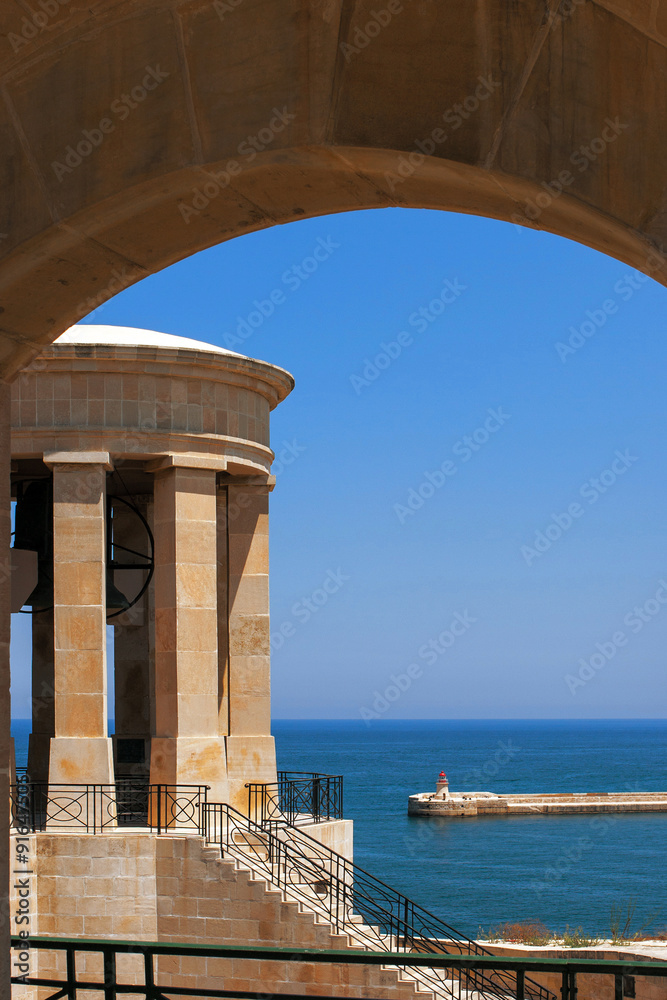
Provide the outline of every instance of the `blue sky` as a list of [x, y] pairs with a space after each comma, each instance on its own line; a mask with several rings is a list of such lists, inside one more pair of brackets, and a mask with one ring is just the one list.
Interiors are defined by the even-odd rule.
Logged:
[[[563, 718], [662, 717], [667, 636], [667, 547], [666, 340], [663, 333], [666, 290], [619, 262], [561, 238], [482, 218], [418, 210], [380, 210], [307, 220], [255, 233], [200, 253], [124, 291], [88, 317], [86, 321], [148, 328], [216, 343], [284, 367], [295, 375], [296, 390], [272, 415], [272, 445], [280, 459], [271, 510], [271, 586], [274, 716], [278, 717], [383, 718]], [[28, 715], [25, 672], [15, 666], [14, 715]], [[14, 663], [27, 663], [26, 615], [14, 629]]]

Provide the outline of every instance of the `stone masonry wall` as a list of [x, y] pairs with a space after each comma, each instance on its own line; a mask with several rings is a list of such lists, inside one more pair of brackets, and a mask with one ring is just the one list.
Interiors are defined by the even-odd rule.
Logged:
[[[217, 848], [206, 848], [201, 838], [139, 834], [77, 835], [44, 833], [35, 836], [34, 863], [38, 889], [35, 901], [36, 922], [31, 932], [46, 935], [93, 937], [112, 939], [210, 944], [267, 945], [325, 948], [348, 948], [347, 936], [334, 934], [328, 924], [316, 922], [313, 912], [301, 912], [298, 903], [283, 900], [282, 894], [221, 857]], [[355, 997], [371, 996], [380, 1000], [415, 1000], [415, 987], [399, 980], [397, 971], [373, 967], [258, 961], [246, 959], [212, 960], [168, 957], [158, 961], [159, 980], [167, 986], [188, 986]], [[31, 974], [51, 975], [64, 972], [64, 960], [47, 953], [32, 953]], [[120, 959], [119, 968], [128, 983], [144, 982], [139, 958]], [[76, 967], [95, 980], [103, 973], [99, 956], [79, 954]], [[26, 989], [14, 993], [15, 998], [27, 997]]]

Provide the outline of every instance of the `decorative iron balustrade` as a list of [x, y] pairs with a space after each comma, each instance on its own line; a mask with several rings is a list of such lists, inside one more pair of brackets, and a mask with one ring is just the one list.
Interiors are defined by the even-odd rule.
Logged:
[[[277, 826], [270, 830], [242, 815], [227, 804], [205, 803], [202, 807], [202, 832], [207, 842], [217, 844], [222, 854], [235, 859], [326, 918], [337, 932], [349, 933], [363, 947], [405, 954], [417, 952], [433, 955], [452, 954], [479, 956], [490, 954], [487, 950], [360, 867], [297, 828]], [[454, 983], [436, 967], [419, 970], [420, 985], [440, 996], [460, 998], [462, 989], [479, 991], [499, 1000], [517, 996], [517, 979], [506, 972], [495, 970], [487, 974], [466, 966], [457, 967]], [[526, 979], [525, 996], [531, 1000], [553, 1000], [553, 994], [536, 983]]]
[[343, 776], [304, 772], [279, 771], [277, 783], [248, 783], [248, 813], [253, 821], [268, 829], [273, 825], [285, 823], [293, 827], [300, 820], [308, 822], [343, 819]]
[[126, 779], [110, 784], [64, 784], [40, 782], [19, 782], [11, 788], [12, 814], [12, 826], [33, 832], [47, 830], [54, 831], [61, 830], [99, 833], [120, 827], [145, 827], [158, 834], [176, 829], [199, 830], [201, 825], [200, 809], [206, 800], [208, 785], [150, 785], [141, 780]]
[[[64, 972], [53, 976], [32, 975], [29, 971], [11, 978], [12, 984], [43, 987], [54, 991], [46, 996], [42, 993], [43, 1000], [77, 997], [79, 989], [102, 994], [105, 1000], [117, 1000], [118, 995], [130, 995], [145, 1000], [164, 1000], [165, 997], [234, 998], [241, 1000], [266, 1000], [268, 992], [284, 1000], [303, 1000], [303, 992], [298, 994], [276, 991], [270, 978], [264, 983], [261, 991], [244, 991], [193, 986], [174, 984], [171, 970], [165, 983], [161, 978], [161, 971], [156, 963], [160, 958], [246, 959], [264, 963], [269, 962], [402, 967], [417, 975], [429, 964], [444, 976], [486, 980], [498, 974], [510, 977], [516, 984], [515, 1000], [524, 1000], [528, 997], [526, 972], [561, 976], [561, 1000], [577, 1000], [577, 975], [601, 975], [613, 979], [614, 1000], [623, 1000], [630, 979], [636, 976], [667, 980], [667, 963], [657, 961], [631, 962], [615, 960], [503, 957], [491, 955], [433, 955], [341, 950], [218, 945], [205, 946], [188, 944], [91, 940], [64, 938], [30, 937], [28, 950], [24, 939], [17, 936], [11, 938], [13, 968], [21, 964], [17, 957], [33, 950], [53, 953], [55, 960], [64, 955]], [[131, 984], [118, 971], [118, 957], [137, 954], [143, 967], [143, 983]], [[83, 958], [92, 953], [101, 956], [101, 972], [97, 979], [77, 968], [77, 955]], [[332, 996], [327, 997], [319, 986], [318, 997], [333, 1000]], [[339, 994], [335, 1000], [349, 1000]]]

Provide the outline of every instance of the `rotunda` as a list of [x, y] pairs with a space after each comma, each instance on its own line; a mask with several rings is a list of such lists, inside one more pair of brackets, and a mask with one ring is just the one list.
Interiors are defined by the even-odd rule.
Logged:
[[[276, 781], [275, 751], [270, 731], [269, 599], [268, 582], [268, 497], [274, 482], [270, 474], [269, 414], [293, 389], [293, 378], [281, 368], [197, 341], [150, 331], [82, 324], [69, 329], [19, 376], [12, 391], [12, 490], [16, 503], [12, 610], [32, 614], [33, 715], [28, 767], [33, 782], [105, 784], [128, 775], [155, 784], [207, 784], [214, 799], [245, 807], [246, 781]], [[107, 692], [107, 628], [113, 626], [114, 710], [109, 712]], [[115, 717], [115, 735], [109, 737], [107, 716]]]

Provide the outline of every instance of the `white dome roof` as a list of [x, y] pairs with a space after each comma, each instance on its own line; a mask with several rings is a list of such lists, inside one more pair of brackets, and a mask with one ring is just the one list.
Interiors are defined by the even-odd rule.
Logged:
[[85, 324], [75, 324], [56, 339], [55, 344], [129, 346], [147, 346], [171, 349], [186, 349], [210, 352], [235, 357], [245, 357], [245, 356], [211, 344], [188, 338], [153, 331], [120, 326]]

